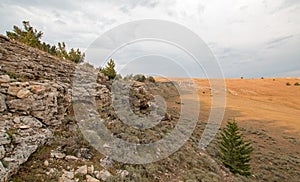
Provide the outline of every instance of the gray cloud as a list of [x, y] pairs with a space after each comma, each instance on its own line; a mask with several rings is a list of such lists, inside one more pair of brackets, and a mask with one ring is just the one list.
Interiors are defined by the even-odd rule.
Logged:
[[281, 45], [285, 42], [294, 37], [293, 35], [286, 35], [288, 36], [278, 37], [280, 38], [275, 38], [275, 39], [270, 41], [266, 43], [268, 49], [269, 48], [274, 48]]
[[[68, 0], [64, 1], [58, 0], [49, 1], [27, 0], [1, 0], [0, 5], [0, 33], [4, 35], [6, 30], [12, 30], [13, 25], [21, 26], [22, 20], [29, 20], [34, 27], [44, 32], [43, 40], [54, 45], [59, 41], [65, 41], [69, 48], [73, 47], [85, 50], [99, 36], [105, 31], [118, 25], [134, 20], [151, 18], [169, 20], [183, 25], [195, 32], [207, 42], [210, 42], [209, 46], [219, 61], [226, 77], [294, 76], [300, 76], [300, 55], [299, 51], [300, 41], [299, 35], [300, 25], [299, 19], [300, 13], [297, 9], [300, 4], [300, 0], [260, 0], [249, 2], [238, 0], [197, 2], [197, 0], [191, 1], [169, 0], [160, 1], [156, 0], [100, 0], [74, 1]], [[169, 56], [177, 59], [189, 69], [193, 75], [198, 75], [202, 70], [194, 69], [186, 58], [176, 50], [170, 49], [158, 50], [155, 44], [147, 47], [138, 46], [120, 53], [116, 58], [117, 64], [125, 65], [128, 60], [136, 55], [140, 55], [149, 50], [156, 52], [163, 51]], [[131, 66], [137, 70], [142, 69], [143, 65], [149, 67], [151, 58], [145, 58], [140, 62], [144, 64]], [[156, 57], [161, 63], [161, 67], [156, 69], [167, 69], [167, 64], [163, 63], [166, 59]], [[168, 69], [167, 74], [174, 75], [180, 71], [174, 67], [173, 71]]]
[[139, 6], [143, 7], [152, 8], [153, 8], [157, 6], [159, 2], [156, 0], [130, 0], [128, 1], [121, 1], [119, 2], [115, 1], [111, 1], [114, 3], [119, 4], [117, 5], [122, 4], [120, 8], [119, 8], [123, 13], [127, 13], [129, 12], [133, 9]]
[[4, 0], [0, 3], [7, 4], [13, 4], [17, 6], [26, 7], [36, 7], [44, 9], [48, 9], [59, 10], [57, 9], [64, 10], [72, 10], [77, 8], [80, 7], [76, 1], [66, 0], [63, 1], [59, 0], [43, 1], [35, 0]]
[[300, 1], [298, 0], [284, 0], [279, 8], [279, 9], [283, 9], [291, 7], [296, 5], [300, 5]]

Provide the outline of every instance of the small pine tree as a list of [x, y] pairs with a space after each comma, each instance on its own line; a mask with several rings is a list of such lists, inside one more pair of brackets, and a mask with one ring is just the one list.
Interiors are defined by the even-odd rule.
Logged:
[[41, 42], [40, 40], [43, 34], [41, 31], [38, 31], [31, 26], [30, 27], [29, 21], [23, 21], [22, 23], [24, 27], [24, 30], [23, 30], [17, 26], [13, 26], [13, 32], [11, 32], [7, 31], [6, 33], [9, 38], [14, 39], [18, 41], [28, 45], [32, 47], [39, 48], [41, 48]]
[[250, 163], [251, 158], [250, 156], [253, 150], [251, 143], [244, 140], [244, 136], [239, 132], [239, 129], [236, 121], [228, 121], [227, 125], [226, 126], [222, 131], [221, 136], [221, 140], [219, 144], [219, 152], [221, 161], [225, 166], [229, 168], [231, 172], [240, 174], [245, 176], [249, 176], [251, 174], [250, 171], [250, 166], [249, 161]]
[[13, 39], [28, 45], [32, 47], [37, 48], [41, 50], [49, 53], [53, 55], [67, 59], [75, 62], [76, 63], [80, 63], [84, 61], [85, 54], [83, 53], [78, 49], [76, 51], [72, 48], [68, 53], [66, 50], [66, 46], [64, 42], [60, 43], [58, 43], [58, 47], [54, 46], [56, 45], [51, 46], [50, 44], [46, 44], [45, 42], [41, 42], [41, 39], [44, 33], [35, 29], [30, 25], [29, 21], [22, 21], [24, 28], [23, 30], [17, 26], [13, 26], [13, 30], [12, 32], [8, 31], [6, 32], [7, 36], [11, 39]]
[[106, 67], [102, 69], [101, 68], [101, 72], [111, 80], [115, 78], [117, 74], [116, 73], [115, 69], [113, 68], [115, 68], [115, 64], [113, 59], [109, 59], [111, 60], [108, 62]]

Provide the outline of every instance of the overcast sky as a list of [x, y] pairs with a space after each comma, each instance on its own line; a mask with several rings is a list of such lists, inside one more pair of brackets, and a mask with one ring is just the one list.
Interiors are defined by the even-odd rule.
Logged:
[[[64, 0], [39, 1], [35, 0], [0, 0], [0, 33], [4, 35], [7, 30], [12, 30], [13, 25], [21, 26], [22, 20], [28, 20], [33, 27], [44, 32], [43, 42], [55, 44], [60, 41], [66, 42], [68, 47], [80, 48], [84, 51], [102, 34], [114, 27], [134, 20], [149, 19], [161, 19], [181, 24], [196, 33], [206, 44], [211, 50], [219, 62], [225, 77], [295, 77], [300, 77], [300, 0], [254, 0], [250, 1], [242, 0], [188, 0], [184, 1], [174, 0], [88, 0]], [[163, 57], [154, 57], [150, 60], [147, 56], [140, 61], [130, 60], [131, 72], [137, 72], [150, 63], [155, 58], [155, 64], [159, 64], [160, 71], [167, 76], [186, 76], [181, 74], [180, 68], [168, 69], [168, 60]], [[133, 46], [128, 48], [127, 54], [131, 52], [140, 51], [141, 47], [151, 49], [151, 45], [146, 42], [144, 46]], [[120, 56], [115, 59], [119, 70], [126, 61]], [[191, 71], [193, 76], [202, 75], [195, 72]], [[169, 48], [172, 50], [176, 52], [175, 48]], [[132, 64], [136, 61], [140, 64]], [[183, 58], [182, 64], [186, 63]]]

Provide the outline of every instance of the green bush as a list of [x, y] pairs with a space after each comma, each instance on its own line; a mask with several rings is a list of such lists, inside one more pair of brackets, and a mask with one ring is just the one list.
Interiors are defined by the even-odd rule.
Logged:
[[150, 76], [146, 79], [150, 82], [153, 83], [155, 83], [155, 81], [154, 77]]
[[115, 68], [115, 64], [113, 59], [109, 59], [111, 60], [108, 62], [106, 67], [102, 69], [100, 69], [101, 72], [111, 80], [116, 79], [114, 78], [118, 75], [117, 74], [114, 68]]
[[134, 76], [133, 79], [134, 80], [140, 82], [145, 82], [146, 78], [143, 74], [138, 74]]

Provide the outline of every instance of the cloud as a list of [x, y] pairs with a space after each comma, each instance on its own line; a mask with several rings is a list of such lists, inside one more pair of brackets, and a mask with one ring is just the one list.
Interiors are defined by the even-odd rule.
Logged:
[[113, 2], [117, 4], [122, 4], [122, 7], [121, 5], [120, 10], [124, 13], [128, 13], [133, 9], [139, 6], [143, 7], [152, 8], [156, 7], [157, 6], [159, 2], [156, 0], [131, 0], [127, 1], [122, 1], [118, 2], [114, 1]]
[[[44, 32], [43, 41], [53, 44], [63, 41], [67, 43], [68, 48], [72, 47], [84, 50], [98, 37], [106, 31], [121, 24], [140, 19], [162, 19], [181, 24], [199, 35], [209, 46], [222, 67], [225, 76], [230, 77], [248, 76], [253, 77], [284, 75], [291, 74], [295, 76], [299, 73], [300, 67], [299, 62], [300, 54], [298, 49], [300, 45], [300, 20], [300, 0], [261, 0], [251, 1], [235, 0], [221, 1], [215, 0], [191, 1], [169, 0], [160, 1], [156, 0], [100, 0], [75, 1], [67, 0], [63, 1], [59, 0], [48, 1], [28, 0], [1, 0], [0, 5], [0, 18], [1, 24], [0, 33], [4, 35], [7, 30], [12, 30], [13, 25], [22, 26], [21, 22], [28, 19], [35, 28]], [[160, 51], [154, 45], [150, 46], [144, 47], [138, 46], [129, 50], [118, 57], [120, 64], [125, 64], [126, 57], [131, 57], [138, 53], [141, 54], [146, 50]], [[183, 64], [189, 67], [189, 62], [172, 49], [162, 49], [167, 55], [181, 58]], [[202, 71], [190, 69], [193, 76]], [[163, 63], [161, 68], [168, 69]], [[170, 34], [174, 33], [170, 29]]]
[[284, 0], [279, 8], [279, 9], [283, 9], [295, 6], [299, 6], [300, 5], [300, 1], [298, 0]]
[[274, 48], [281, 45], [285, 42], [294, 37], [293, 35], [287, 35], [289, 36], [278, 37], [280, 38], [275, 38], [275, 39], [270, 41], [265, 44], [267, 44], [267, 48]]

